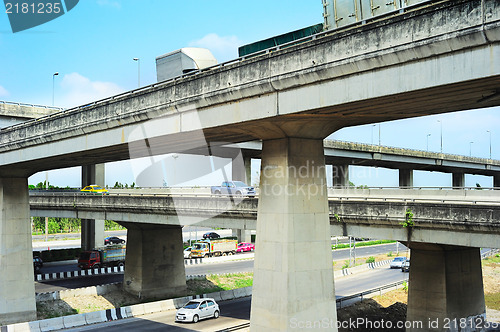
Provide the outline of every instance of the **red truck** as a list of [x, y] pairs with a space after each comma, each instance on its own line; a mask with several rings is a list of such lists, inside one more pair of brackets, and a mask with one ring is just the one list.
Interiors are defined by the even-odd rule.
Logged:
[[78, 267], [82, 269], [92, 269], [104, 267], [115, 266], [124, 266], [125, 261], [126, 247], [125, 245], [111, 245], [101, 248], [97, 248], [93, 250], [81, 252], [78, 262]]

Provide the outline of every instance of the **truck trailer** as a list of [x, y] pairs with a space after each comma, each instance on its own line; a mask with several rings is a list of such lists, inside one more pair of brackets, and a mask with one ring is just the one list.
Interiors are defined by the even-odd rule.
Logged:
[[87, 251], [81, 252], [78, 262], [78, 267], [82, 269], [92, 269], [104, 267], [117, 266], [124, 266], [125, 261], [126, 249], [126, 245], [108, 245], [108, 246]]
[[192, 247], [191, 254], [191, 258], [206, 257], [221, 256], [232, 255], [236, 253], [237, 247], [237, 240], [207, 240], [205, 241], [196, 242]]

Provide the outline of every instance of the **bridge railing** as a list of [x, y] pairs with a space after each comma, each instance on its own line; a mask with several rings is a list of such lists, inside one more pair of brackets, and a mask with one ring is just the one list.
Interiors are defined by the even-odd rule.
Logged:
[[269, 54], [273, 52], [299, 44], [340, 33], [346, 31], [351, 30], [357, 26], [362, 26], [373, 21], [376, 21], [396, 15], [415, 10], [416, 7], [424, 6], [435, 0], [430, 0], [422, 3], [415, 4], [391, 11], [385, 13], [372, 18], [368, 18], [361, 21], [351, 23], [340, 27], [336, 27], [313, 35], [308, 36], [286, 43], [282, 44], [254, 53], [201, 69], [191, 71], [170, 79], [144, 86], [86, 104], [63, 110], [62, 111], [38, 118], [35, 120], [31, 120], [18, 124], [3, 128], [1, 130], [11, 130], [22, 126], [29, 125], [34, 122], [39, 121], [74, 112], [109, 102], [122, 97], [132, 95], [169, 84], [188, 77], [193, 77], [211, 70], [223, 68], [233, 64], [237, 64], [249, 59], [262, 55]]

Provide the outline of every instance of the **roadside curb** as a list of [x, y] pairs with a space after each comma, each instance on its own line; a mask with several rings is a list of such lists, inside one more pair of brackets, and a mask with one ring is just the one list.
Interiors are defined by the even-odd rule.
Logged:
[[383, 260], [385, 261], [381, 261], [373, 263], [369, 263], [357, 266], [352, 268], [348, 268], [340, 270], [334, 272], [334, 278], [338, 278], [357, 273], [371, 269], [373, 269], [387, 265], [392, 261], [390, 260]]
[[52, 280], [73, 278], [78, 277], [96, 275], [111, 274], [124, 273], [124, 266], [114, 266], [116, 267], [111, 267], [96, 269], [82, 270], [78, 271], [62, 272], [46, 274], [35, 274], [35, 281], [41, 281]]
[[252, 295], [252, 286], [234, 290], [224, 291], [200, 295], [183, 297], [134, 305], [130, 306], [87, 313], [54, 318], [29, 322], [6, 325], [0, 327], [0, 332], [41, 332], [59, 330], [72, 327], [79, 327], [94, 324], [141, 316], [143, 315], [178, 309], [190, 300], [206, 297], [213, 298], [217, 301], [231, 300]]

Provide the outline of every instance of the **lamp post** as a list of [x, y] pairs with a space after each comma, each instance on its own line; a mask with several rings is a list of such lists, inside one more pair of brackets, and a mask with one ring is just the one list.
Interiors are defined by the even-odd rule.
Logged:
[[440, 124], [440, 152], [443, 153], [443, 135], [442, 126], [442, 122], [441, 120], [437, 120]]
[[475, 142], [471, 141], [469, 142], [470, 150], [470, 156], [472, 156], [471, 152], [472, 150], [471, 151], [472, 144]]
[[140, 58], [133, 58], [133, 60], [138, 62], [138, 89], [140, 86]]
[[53, 75], [53, 91], [52, 102], [52, 106], [54, 106], [55, 92], [55, 76], [57, 76], [60, 74], [57, 72], [56, 71]]
[[489, 133], [489, 158], [492, 159], [492, 147], [491, 132], [490, 130], [487, 130], [487, 133]]
[[378, 124], [378, 137], [379, 135], [378, 139], [379, 143], [378, 141], [379, 146], [381, 146], [381, 126], [382, 125]]
[[427, 147], [426, 149], [428, 152], [429, 148], [428, 150], [429, 137], [431, 136], [430, 132], [428, 135], [427, 133], [427, 146], [426, 144]]
[[373, 146], [374, 142], [374, 132], [373, 130], [375, 126], [376, 128], [376, 126], [374, 123], [371, 127], [371, 143]]

